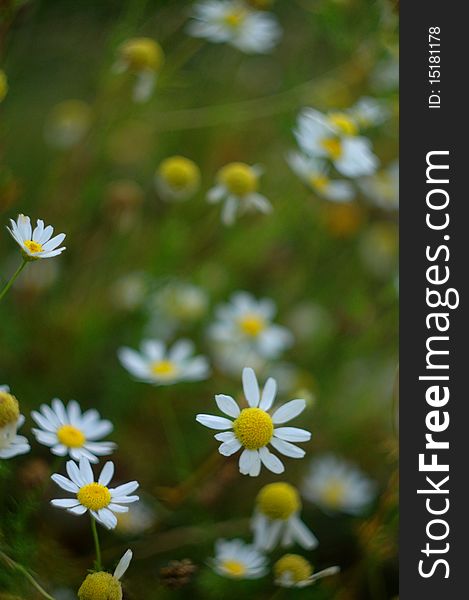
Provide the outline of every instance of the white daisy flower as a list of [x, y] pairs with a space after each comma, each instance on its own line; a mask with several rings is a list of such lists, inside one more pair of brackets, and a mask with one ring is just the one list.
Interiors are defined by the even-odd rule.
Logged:
[[129, 73], [135, 76], [135, 81], [133, 91], [133, 100], [136, 102], [146, 102], [151, 96], [155, 88], [159, 72], [160, 72], [164, 62], [164, 53], [161, 47], [155, 40], [145, 37], [129, 38], [118, 47], [118, 57], [113, 69], [115, 73]]
[[333, 566], [318, 572], [314, 572], [314, 568], [312, 564], [302, 556], [295, 554], [286, 554], [275, 563], [273, 567], [276, 585], [287, 588], [303, 588], [313, 584], [319, 579], [336, 574], [341, 570], [338, 566]]
[[349, 113], [359, 126], [365, 128], [380, 125], [389, 118], [390, 112], [383, 102], [371, 97], [363, 97], [358, 100], [356, 104], [350, 108]]
[[142, 342], [140, 352], [124, 347], [119, 349], [118, 356], [123, 366], [138, 380], [156, 385], [168, 385], [183, 381], [194, 381], [206, 379], [209, 374], [209, 367], [207, 359], [202, 356], [193, 356], [194, 346], [190, 340], [181, 339], [173, 344], [172, 348], [167, 350], [163, 341], [159, 340], [146, 340]]
[[234, 579], [256, 579], [265, 575], [267, 571], [267, 561], [265, 556], [257, 549], [252, 545], [247, 544], [239, 539], [230, 540], [218, 539], [215, 545], [215, 556], [209, 563], [215, 572], [222, 576]]
[[209, 329], [209, 335], [213, 341], [218, 343], [241, 344], [246, 345], [247, 349], [253, 350], [262, 357], [270, 359], [277, 358], [284, 350], [292, 345], [293, 337], [289, 330], [272, 322], [276, 312], [275, 303], [270, 299], [257, 300], [247, 292], [238, 292], [232, 295], [229, 303], [219, 306], [216, 311], [216, 321]]
[[272, 211], [272, 206], [269, 200], [264, 196], [257, 192], [259, 185], [259, 179], [262, 173], [262, 169], [258, 166], [250, 166], [244, 163], [238, 162], [234, 162], [226, 165], [217, 173], [217, 185], [209, 190], [207, 200], [212, 204], [224, 202], [221, 215], [222, 221], [225, 225], [232, 225], [235, 221], [238, 215], [247, 212], [257, 211], [266, 214]]
[[281, 28], [273, 15], [253, 9], [240, 0], [206, 0], [195, 5], [194, 9], [193, 20], [188, 27], [188, 33], [193, 36], [203, 38], [215, 43], [227, 43], [246, 53], [268, 53], [275, 47], [281, 35]]
[[17, 435], [17, 430], [25, 423], [25, 417], [19, 413], [19, 404], [16, 398], [10, 392], [9, 386], [1, 385], [0, 388], [0, 459], [8, 459], [29, 452], [30, 446], [26, 437]]
[[347, 113], [329, 113], [325, 115], [315, 109], [307, 108], [300, 112], [296, 128], [294, 132], [298, 143], [302, 151], [307, 155], [313, 158], [326, 158], [330, 160], [338, 171], [344, 176], [354, 178], [373, 174], [377, 169], [379, 162], [377, 158], [372, 152], [371, 143], [367, 138], [358, 135], [359, 131], [356, 123]]
[[206, 414], [197, 414], [196, 421], [209, 428], [224, 431], [215, 435], [215, 439], [222, 442], [218, 451], [225, 456], [231, 456], [243, 447], [239, 462], [239, 470], [243, 475], [258, 476], [261, 469], [261, 463], [272, 472], [278, 474], [284, 472], [284, 464], [267, 448], [269, 444], [280, 453], [290, 458], [302, 458], [306, 451], [291, 443], [309, 441], [312, 433], [295, 427], [275, 427], [285, 423], [299, 415], [305, 409], [305, 400], [297, 399], [288, 402], [275, 410], [271, 416], [270, 411], [274, 401], [277, 387], [276, 381], [269, 377], [261, 394], [254, 370], [245, 367], [242, 377], [244, 393], [249, 407], [241, 409], [232, 397], [222, 394], [216, 395], [215, 399], [219, 409], [234, 420]]
[[38, 442], [51, 448], [52, 453], [58, 456], [64, 456], [68, 455], [73, 459], [78, 461], [83, 456], [93, 463], [97, 463], [100, 456], [110, 455], [116, 447], [115, 443], [99, 440], [112, 432], [113, 426], [110, 421], [101, 419], [99, 413], [93, 408], [82, 413], [80, 406], [75, 400], [71, 400], [66, 407], [60, 399], [53, 399], [51, 405], [42, 404], [39, 411], [32, 411], [31, 416], [39, 427], [32, 430]]
[[83, 582], [78, 592], [78, 596], [79, 600], [122, 600], [122, 587], [120, 581], [129, 567], [133, 554], [131, 550], [127, 550], [119, 562], [113, 574], [102, 571], [89, 573]]
[[308, 529], [299, 516], [302, 506], [300, 496], [296, 488], [286, 482], [279, 482], [266, 485], [260, 491], [256, 500], [256, 509], [251, 524], [254, 534], [254, 545], [264, 551], [272, 551], [279, 543], [286, 548], [296, 543], [307, 549], [313, 549], [318, 545], [318, 541], [314, 534]]
[[399, 206], [399, 162], [395, 161], [386, 168], [371, 176], [360, 180], [359, 185], [362, 191], [373, 204], [378, 207], [389, 211], [398, 210]]
[[29, 216], [19, 214], [16, 224], [11, 218], [11, 229], [7, 227], [9, 232], [21, 248], [24, 258], [28, 260], [32, 260], [50, 258], [61, 254], [65, 249], [65, 247], [58, 248], [65, 238], [65, 234], [61, 233], [52, 238], [53, 230], [52, 226], [45, 227], [43, 220], [37, 220], [37, 225], [33, 232]]
[[174, 200], [185, 200], [197, 192], [200, 185], [201, 176], [200, 169], [194, 161], [182, 156], [172, 156], [162, 161], [157, 170], [155, 181], [156, 188], [163, 199]]
[[50, 501], [53, 506], [63, 508], [75, 515], [84, 515], [88, 510], [95, 519], [108, 529], [114, 529], [118, 523], [115, 513], [121, 513], [129, 511], [127, 504], [138, 501], [139, 497], [131, 494], [140, 486], [136, 480], [110, 489], [108, 486], [114, 474], [114, 464], [110, 461], [105, 463], [97, 482], [94, 481], [94, 477], [89, 460], [83, 457], [79, 460], [79, 466], [73, 461], [67, 461], [66, 468], [69, 479], [59, 474], [52, 474], [51, 479], [64, 490], [75, 495], [75, 498], [65, 499], [54, 499]]
[[342, 203], [353, 200], [355, 193], [352, 185], [346, 181], [331, 180], [328, 175], [328, 170], [325, 164], [317, 159], [308, 157], [301, 153], [297, 152], [292, 152], [286, 156], [289, 165], [299, 178], [319, 196], [331, 201]]
[[303, 479], [302, 492], [305, 498], [316, 504], [325, 511], [331, 513], [341, 512], [356, 515], [363, 512], [373, 499], [376, 493], [376, 485], [355, 466], [332, 455], [326, 455], [316, 459], [311, 463], [308, 475]]

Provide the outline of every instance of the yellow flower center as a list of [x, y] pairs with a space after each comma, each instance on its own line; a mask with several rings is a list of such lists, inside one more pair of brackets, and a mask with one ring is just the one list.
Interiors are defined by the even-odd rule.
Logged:
[[341, 506], [345, 498], [345, 492], [346, 490], [343, 482], [336, 480], [332, 480], [327, 483], [321, 494], [323, 503], [333, 508], [337, 508]]
[[357, 204], [352, 203], [342, 204], [335, 204], [329, 203], [322, 208], [328, 230], [335, 236], [340, 237], [347, 237], [354, 234], [360, 227], [363, 221], [364, 217], [363, 209]]
[[336, 138], [330, 137], [332, 138], [325, 138], [321, 140], [321, 144], [324, 149], [329, 157], [333, 160], [337, 160], [341, 156], [342, 152], [342, 145], [340, 140]]
[[26, 240], [28, 241], [24, 241], [24, 246], [32, 253], [36, 253], [40, 252], [44, 249], [43, 248], [42, 244], [39, 243], [32, 240]]
[[94, 482], [81, 487], [77, 494], [77, 498], [81, 504], [90, 510], [97, 511], [106, 507], [111, 503], [111, 495], [108, 488], [98, 483]]
[[238, 561], [232, 560], [227, 560], [222, 562], [221, 566], [224, 571], [228, 574], [233, 577], [241, 577], [245, 575], [246, 571], [246, 566], [242, 563]]
[[159, 173], [160, 175], [170, 187], [180, 190], [197, 186], [200, 180], [200, 172], [198, 167], [193, 161], [181, 156], [175, 156], [167, 159], [162, 162], [159, 168]]
[[295, 584], [306, 580], [313, 574], [313, 567], [306, 559], [299, 555], [293, 554], [286, 554], [277, 561], [274, 566], [274, 572], [276, 579], [280, 579], [283, 576], [287, 575]]
[[266, 324], [264, 319], [258, 315], [250, 314], [240, 318], [239, 321], [239, 325], [242, 331], [249, 336], [256, 337], [266, 328]]
[[319, 191], [324, 191], [327, 187], [329, 184], [329, 179], [327, 176], [323, 175], [315, 175], [310, 178], [310, 183], [313, 188]]
[[119, 581], [109, 573], [103, 572], [96, 572], [88, 575], [82, 584], [78, 592], [78, 596], [79, 600], [122, 600], [122, 589]]
[[12, 395], [4, 391], [0, 391], [0, 427], [3, 427], [9, 424], [16, 423], [19, 417], [19, 405], [17, 399]]
[[257, 190], [258, 184], [257, 176], [251, 167], [245, 163], [235, 162], [227, 165], [220, 170], [219, 175], [219, 179], [223, 185], [225, 185], [229, 192], [237, 196], [244, 196]]
[[232, 28], [236, 28], [240, 27], [244, 20], [247, 15], [247, 11], [242, 9], [238, 9], [231, 12], [224, 16], [223, 20], [226, 25]]
[[266, 412], [259, 408], [247, 408], [242, 410], [240, 414], [234, 422], [233, 425], [234, 432], [237, 438], [246, 449], [253, 450], [266, 446], [272, 438], [274, 428], [271, 416]]
[[257, 504], [260, 510], [263, 514], [271, 519], [278, 520], [286, 520], [301, 508], [301, 503], [298, 491], [288, 483], [280, 482], [266, 485], [262, 488], [257, 497]]
[[79, 448], [83, 446], [86, 440], [85, 436], [80, 430], [73, 426], [68, 424], [64, 425], [57, 430], [57, 436], [60, 442], [64, 445], [71, 448]]
[[144, 37], [134, 38], [128, 40], [121, 45], [120, 50], [121, 57], [130, 69], [137, 72], [145, 69], [149, 69], [155, 71], [159, 71], [163, 64], [164, 60], [164, 54], [160, 45], [152, 39]]
[[333, 113], [329, 115], [329, 120], [332, 125], [339, 130], [340, 133], [344, 135], [351, 136], [357, 135], [358, 129], [356, 123], [347, 115], [343, 113]]
[[177, 371], [177, 369], [173, 362], [167, 360], [155, 361], [151, 366], [151, 370], [154, 375], [161, 377], [171, 377], [175, 375]]

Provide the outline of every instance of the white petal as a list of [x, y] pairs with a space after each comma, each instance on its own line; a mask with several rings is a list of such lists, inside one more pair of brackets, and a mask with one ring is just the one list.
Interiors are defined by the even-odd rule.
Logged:
[[124, 575], [128, 568], [132, 559], [133, 555], [132, 550], [128, 549], [119, 562], [114, 572], [114, 577], [119, 580]]
[[271, 407], [275, 398], [277, 390], [277, 384], [274, 378], [269, 378], [265, 383], [260, 402], [259, 407], [260, 408], [266, 411], [268, 411]]
[[305, 400], [300, 399], [296, 399], [288, 402], [279, 408], [273, 413], [272, 418], [274, 424], [281, 424], [287, 422], [295, 417], [305, 410], [306, 404]]
[[274, 436], [280, 439], [291, 442], [305, 442], [311, 440], [311, 433], [303, 429], [298, 428], [294, 427], [282, 427], [274, 429]]
[[240, 413], [240, 409], [238, 405], [234, 399], [230, 396], [221, 394], [215, 396], [215, 398], [217, 405], [222, 412], [234, 418], [238, 417]]
[[297, 543], [303, 547], [307, 549], [312, 549], [318, 546], [318, 541], [316, 537], [307, 527], [296, 514], [289, 519], [289, 527]]
[[108, 486], [108, 485], [112, 478], [114, 474], [114, 465], [112, 461], [107, 461], [109, 462], [106, 462], [102, 470], [98, 480], [98, 483], [104, 486]]
[[81, 458], [79, 462], [79, 467], [82, 478], [86, 483], [90, 483], [94, 482], [94, 477], [89, 460], [85, 458]]
[[259, 448], [259, 454], [263, 464], [272, 472], [276, 474], [279, 474], [285, 471], [284, 466], [280, 459], [270, 452], [267, 447]]
[[77, 505], [76, 507], [68, 508], [67, 511], [73, 514], [78, 515], [82, 515], [88, 510], [86, 507], [81, 505]]
[[258, 450], [251, 450], [245, 449], [241, 454], [239, 461], [239, 469], [241, 473], [247, 475], [250, 471], [253, 465], [259, 457], [258, 456]]
[[72, 481], [68, 479], [60, 474], [53, 474], [51, 477], [52, 480], [63, 489], [69, 492], [73, 493], [77, 493], [79, 489], [78, 485], [77, 485]]
[[303, 458], [305, 454], [305, 451], [291, 443], [274, 437], [270, 442], [273, 447], [279, 452], [286, 456], [293, 458]]
[[51, 500], [52, 505], [62, 508], [71, 508], [76, 506], [80, 503], [79, 502], [76, 498], [74, 499], [55, 499]]
[[255, 456], [252, 461], [251, 467], [249, 471], [249, 476], [253, 477], [257, 477], [260, 473], [261, 467], [261, 461], [259, 451], [255, 451]]
[[233, 428], [233, 422], [225, 418], [212, 415], [204, 414], [198, 414], [196, 417], [196, 421], [209, 428], [219, 430], [225, 430]]
[[234, 432], [230, 431], [225, 431], [227, 432], [222, 432], [214, 435], [214, 438], [219, 441], [224, 442], [228, 442], [233, 440], [236, 439]]
[[246, 399], [250, 407], [258, 407], [260, 398], [259, 388], [256, 376], [252, 368], [247, 367], [243, 369], [242, 376], [243, 388]]
[[224, 456], [230, 456], [238, 451], [242, 446], [242, 444], [235, 437], [235, 439], [222, 443], [219, 448], [219, 452]]

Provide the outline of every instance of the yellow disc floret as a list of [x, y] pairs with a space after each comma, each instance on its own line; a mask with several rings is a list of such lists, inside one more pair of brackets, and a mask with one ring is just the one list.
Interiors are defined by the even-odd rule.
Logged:
[[278, 520], [286, 520], [301, 508], [301, 501], [297, 490], [292, 485], [282, 482], [267, 485], [262, 488], [257, 497], [257, 506], [263, 514], [271, 519]]
[[356, 124], [351, 117], [343, 113], [333, 113], [329, 115], [329, 121], [341, 134], [349, 136], [355, 136], [358, 132], [358, 128]]
[[244, 316], [239, 319], [239, 325], [242, 331], [248, 336], [257, 337], [266, 327], [265, 321], [260, 315], [249, 314]]
[[259, 408], [247, 408], [242, 410], [240, 414], [234, 422], [232, 427], [237, 438], [246, 449], [251, 450], [255, 450], [267, 445], [271, 439], [273, 434], [274, 428], [273, 422], [271, 416], [266, 412]]
[[78, 502], [90, 510], [97, 511], [107, 507], [111, 501], [111, 495], [109, 489], [101, 484], [93, 482], [84, 486], [78, 491], [77, 496]]
[[122, 588], [119, 581], [109, 573], [103, 572], [96, 572], [88, 575], [82, 584], [78, 592], [78, 596], [79, 600], [122, 600]]
[[277, 579], [288, 578], [291, 582], [298, 583], [307, 580], [313, 573], [313, 567], [306, 559], [299, 555], [293, 554], [286, 554], [277, 561], [273, 567], [276, 580]]
[[237, 196], [244, 196], [256, 191], [258, 186], [258, 177], [252, 168], [247, 164], [239, 162], [234, 162], [227, 165], [221, 169], [218, 176], [221, 183], [227, 188], [229, 192]]
[[28, 241], [24, 241], [24, 245], [29, 251], [30, 252], [34, 254], [41, 252], [42, 252], [43, 248], [42, 244], [38, 242], [31, 240], [26, 240]]
[[17, 399], [12, 395], [5, 391], [0, 391], [0, 428], [10, 424], [16, 423], [20, 415], [19, 410], [19, 405]]
[[86, 440], [86, 438], [82, 431], [71, 425], [66, 424], [60, 427], [57, 431], [57, 436], [60, 442], [64, 445], [71, 448], [79, 448], [83, 446]]
[[224, 24], [231, 28], [236, 29], [240, 27], [248, 14], [247, 10], [243, 9], [244, 8], [239, 8], [228, 13], [224, 16], [223, 20]]
[[242, 563], [238, 561], [232, 560], [225, 560], [221, 565], [221, 567], [226, 574], [230, 576], [235, 578], [239, 578], [244, 576], [246, 572], [246, 566]]
[[343, 503], [345, 498], [346, 489], [343, 482], [338, 480], [330, 480], [323, 489], [321, 496], [323, 503], [332, 508], [336, 508], [340, 507]]
[[342, 153], [342, 145], [340, 139], [332, 137], [330, 138], [325, 138], [321, 140], [321, 144], [323, 148], [331, 160], [336, 160], [341, 157]]
[[160, 165], [158, 171], [163, 180], [172, 188], [178, 191], [195, 188], [199, 185], [200, 179], [200, 171], [198, 167], [193, 161], [182, 156], [174, 156], [164, 160]]
[[312, 188], [320, 192], [322, 192], [328, 187], [329, 183], [329, 179], [328, 177], [324, 175], [319, 174], [317, 175], [311, 176], [309, 181]]
[[177, 369], [173, 362], [167, 360], [155, 361], [151, 366], [151, 372], [155, 375], [159, 377], [168, 377], [168, 378], [172, 377], [177, 373]]
[[137, 38], [132, 38], [123, 43], [119, 48], [120, 56], [128, 68], [133, 71], [138, 72], [144, 70], [149, 70], [157, 72], [161, 69], [164, 61], [164, 54], [162, 48], [157, 42], [150, 38], [142, 37]]

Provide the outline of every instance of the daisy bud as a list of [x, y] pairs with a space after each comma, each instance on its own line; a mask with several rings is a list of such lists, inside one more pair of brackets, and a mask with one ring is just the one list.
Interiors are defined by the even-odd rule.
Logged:
[[127, 39], [118, 49], [120, 60], [127, 70], [134, 72], [140, 72], [144, 70], [150, 70], [156, 72], [160, 71], [164, 61], [164, 54], [162, 48], [157, 42], [150, 38], [143, 37]]

